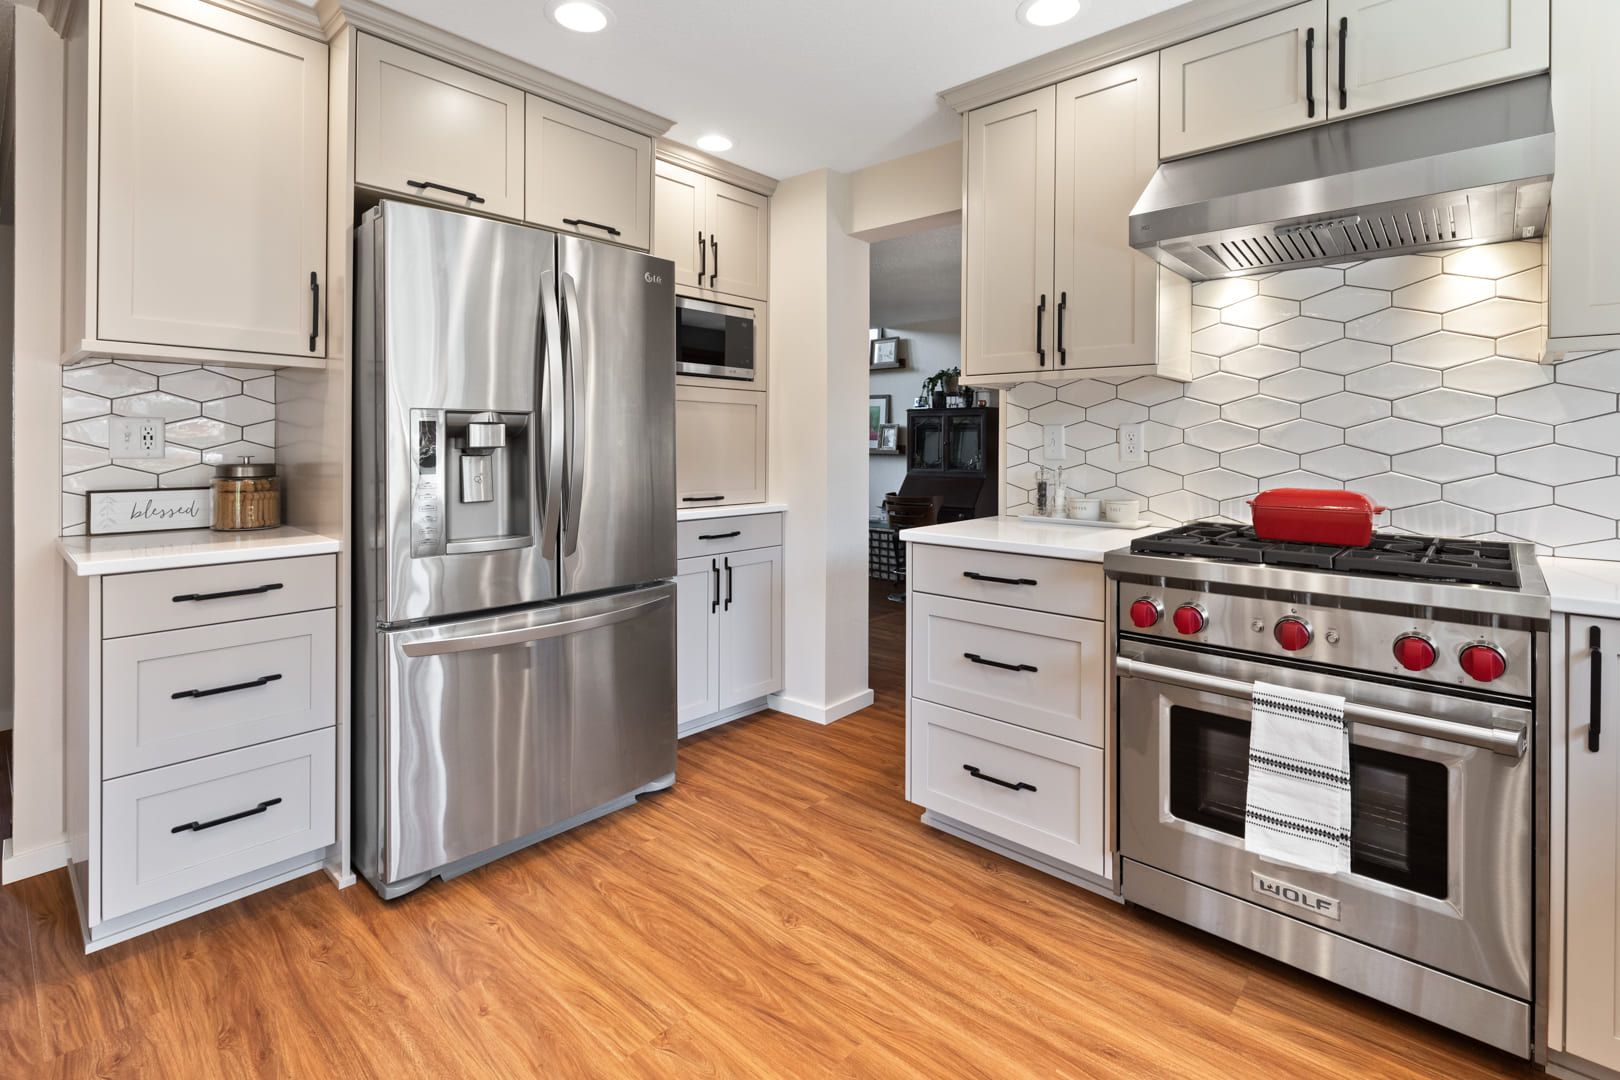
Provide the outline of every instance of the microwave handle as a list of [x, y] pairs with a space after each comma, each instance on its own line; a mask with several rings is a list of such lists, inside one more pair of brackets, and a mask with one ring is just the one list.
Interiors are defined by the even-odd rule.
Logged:
[[[1344, 718], [1352, 723], [1481, 748], [1510, 757], [1522, 758], [1527, 748], [1527, 724], [1493, 721], [1502, 725], [1488, 728], [1345, 702]], [[1121, 656], [1115, 660], [1116, 674], [1244, 700], [1252, 700], [1255, 684], [1161, 666]]]

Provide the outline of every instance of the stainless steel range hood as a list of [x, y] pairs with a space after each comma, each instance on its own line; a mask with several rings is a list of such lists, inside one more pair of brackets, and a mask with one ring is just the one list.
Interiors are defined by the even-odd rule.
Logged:
[[1162, 164], [1130, 215], [1130, 243], [1167, 267], [1195, 281], [1540, 236], [1545, 226], [1555, 160], [1549, 75], [1539, 76], [1350, 119]]

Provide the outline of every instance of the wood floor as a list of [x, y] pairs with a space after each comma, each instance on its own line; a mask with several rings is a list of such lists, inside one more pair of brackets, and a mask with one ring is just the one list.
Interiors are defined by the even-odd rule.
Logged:
[[339, 893], [319, 874], [91, 956], [83, 956], [65, 870], [22, 882], [0, 892], [0, 1077], [483, 1077], [994, 1078], [1297, 1077], [1467, 1078], [1533, 1075], [1528, 1068], [1495, 1052], [1173, 924], [1066, 885], [925, 827], [903, 797], [903, 609], [875, 593], [872, 629], [874, 707], [826, 728], [767, 712], [683, 742], [678, 785], [631, 808], [459, 879], [384, 905], [364, 883]]

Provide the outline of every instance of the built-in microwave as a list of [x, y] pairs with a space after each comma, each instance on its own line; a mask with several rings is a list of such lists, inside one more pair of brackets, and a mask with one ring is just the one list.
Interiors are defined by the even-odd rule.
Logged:
[[756, 372], [755, 319], [753, 310], [684, 296], [676, 296], [677, 338], [677, 374], [743, 381], [754, 381]]

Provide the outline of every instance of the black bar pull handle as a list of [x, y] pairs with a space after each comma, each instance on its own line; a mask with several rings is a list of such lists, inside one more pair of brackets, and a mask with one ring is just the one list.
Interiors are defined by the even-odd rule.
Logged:
[[1011, 585], [1025, 585], [1034, 586], [1039, 583], [1034, 579], [1024, 578], [1014, 579], [982, 574], [971, 571], [964, 571], [963, 576], [971, 580]]
[[741, 530], [733, 530], [733, 531], [717, 534], [700, 534], [698, 539], [703, 540], [717, 540], [733, 538], [740, 536]]
[[263, 813], [271, 807], [279, 804], [283, 801], [280, 796], [260, 802], [256, 807], [206, 822], [192, 822], [176, 826], [171, 829], [171, 833], [179, 833], [185, 831], [192, 831], [199, 832], [220, 825]]
[[194, 602], [261, 594], [282, 589], [284, 584], [277, 582], [243, 589], [201, 594], [186, 594], [176, 595], [171, 598], [174, 603], [187, 602]]
[[1060, 299], [1057, 307], [1055, 320], [1056, 326], [1056, 346], [1060, 366], [1066, 366], [1066, 349], [1064, 343], [1064, 325], [1066, 309], [1066, 291], [1060, 293]]
[[711, 602], [711, 614], [718, 611], [721, 599], [720, 582], [720, 568], [717, 561], [711, 559], [711, 567], [713, 575], [713, 598]]
[[971, 662], [977, 664], [1015, 672], [1038, 672], [1037, 667], [1026, 664], [1011, 664], [985, 659], [979, 654], [964, 652], [963, 656]]
[[726, 593], [724, 603], [725, 610], [729, 610], [733, 600], [733, 567], [728, 557], [724, 561], [726, 584]]
[[309, 351], [316, 351], [320, 328], [320, 289], [316, 271], [310, 271], [310, 287], [312, 294], [312, 318], [309, 342]]
[[698, 251], [700, 259], [700, 265], [698, 277], [698, 283], [701, 287], [703, 277], [707, 274], [707, 250], [706, 243], [703, 231], [698, 231]]
[[1044, 317], [1046, 309], [1046, 294], [1041, 294], [1037, 310], [1037, 327], [1036, 350], [1040, 366], [1045, 366], [1046, 360], [1045, 349], [1043, 343], [1043, 337]]
[[1314, 94], [1314, 59], [1315, 27], [1307, 29], [1306, 46], [1306, 69], [1307, 113], [1308, 117], [1314, 118], [1316, 114], [1316, 102]]
[[260, 677], [251, 681], [208, 689], [194, 689], [176, 692], [171, 694], [171, 700], [187, 698], [203, 698], [263, 686], [269, 683], [280, 680], [283, 676], [278, 673]]
[[710, 272], [710, 288], [714, 287], [717, 281], [719, 261], [718, 258], [718, 244], [716, 236], [711, 233], [709, 239], [712, 256], [711, 260], [712, 264]]
[[1344, 110], [1348, 108], [1346, 81], [1346, 47], [1348, 28], [1348, 17], [1341, 17], [1339, 28], [1338, 55], [1338, 69], [1339, 109]]
[[688, 496], [682, 497], [682, 502], [704, 502], [724, 500], [725, 496], [723, 495], [710, 495], [706, 496]]
[[1591, 672], [1589, 728], [1587, 742], [1589, 752], [1598, 753], [1600, 746], [1602, 701], [1601, 636], [1600, 629], [1595, 625], [1589, 628], [1589, 640]]
[[1014, 791], [1023, 790], [1034, 792], [1038, 790], [1036, 786], [1025, 782], [1009, 782], [990, 775], [983, 772], [975, 766], [964, 763], [963, 768], [973, 777]]
[[486, 200], [472, 192], [443, 185], [429, 181], [406, 180], [407, 185], [423, 191], [432, 189], [466, 198], [474, 204], [483, 204]]
[[584, 219], [566, 219], [562, 219], [564, 224], [576, 227], [583, 226], [603, 231], [615, 237], [621, 235], [620, 230], [608, 225], [594, 222]]

